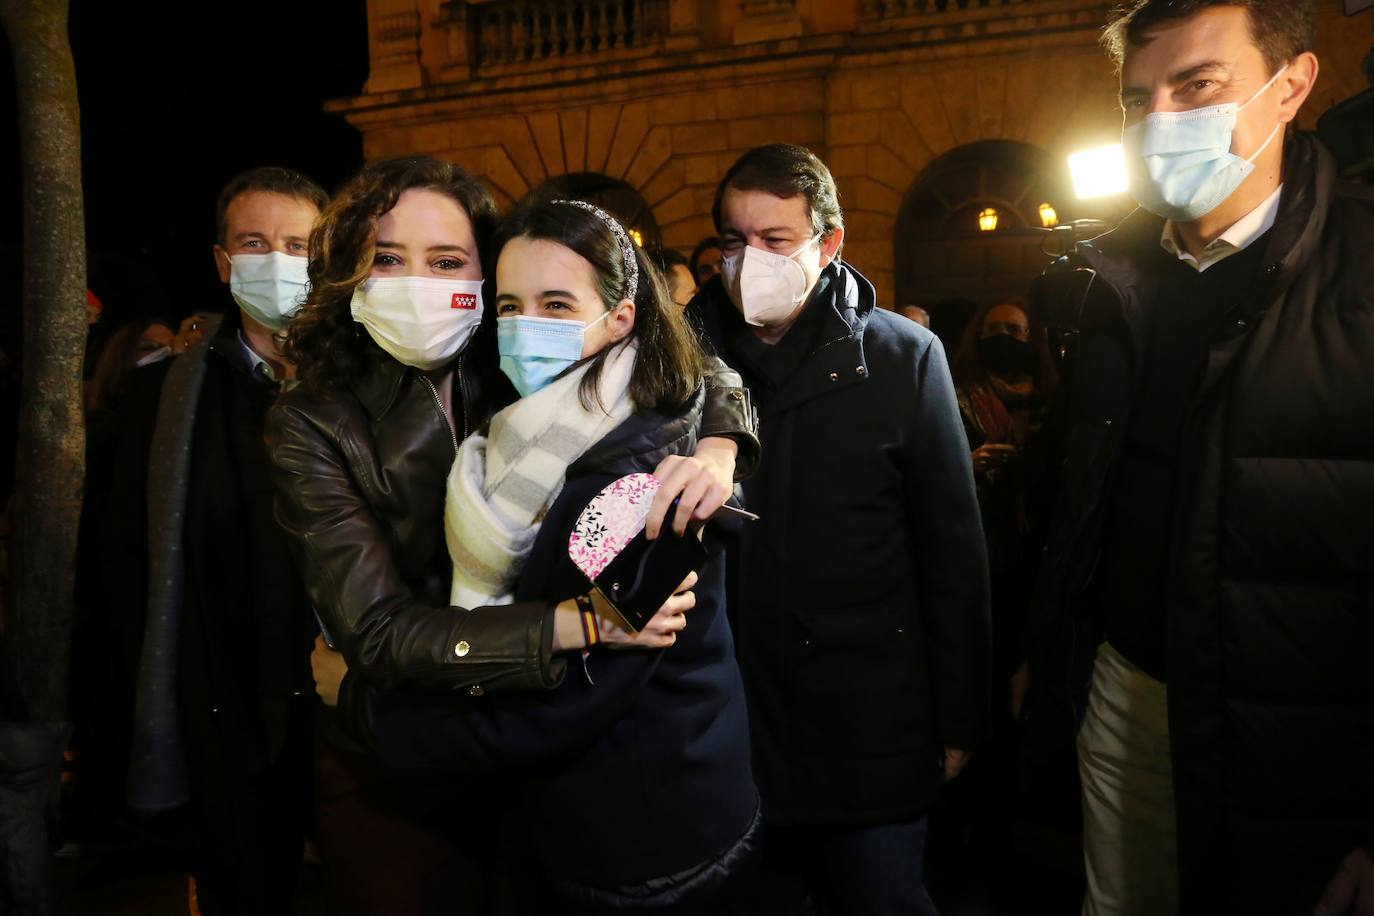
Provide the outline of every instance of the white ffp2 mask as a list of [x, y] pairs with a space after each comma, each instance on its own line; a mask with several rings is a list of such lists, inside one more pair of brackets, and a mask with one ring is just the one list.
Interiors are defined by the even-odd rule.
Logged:
[[790, 255], [783, 255], [748, 246], [743, 251], [722, 260], [722, 280], [727, 290], [736, 293], [732, 297], [748, 324], [761, 327], [779, 323], [790, 317], [810, 292], [812, 284], [801, 261], [808, 260], [818, 276], [820, 268], [820, 250], [817, 244], [821, 237], [819, 233]]

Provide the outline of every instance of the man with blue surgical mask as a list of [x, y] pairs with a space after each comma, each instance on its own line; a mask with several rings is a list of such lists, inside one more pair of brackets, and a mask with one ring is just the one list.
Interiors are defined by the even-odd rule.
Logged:
[[1137, 0], [1117, 13], [1104, 39], [1120, 70], [1123, 139], [1132, 194], [1141, 206], [1114, 231], [1079, 248], [1064, 264], [1092, 281], [1073, 293], [1074, 363], [1059, 412], [1066, 436], [1063, 484], [1030, 620], [1028, 721], [1041, 739], [1076, 739], [1085, 831], [1086, 914], [1374, 913], [1374, 873], [1367, 850], [1374, 841], [1374, 630], [1373, 527], [1374, 372], [1374, 206], [1368, 194], [1340, 183], [1333, 158], [1314, 138], [1291, 129], [1317, 78], [1312, 0]]
[[186, 807], [191, 833], [185, 846], [200, 912], [207, 915], [294, 913], [294, 890], [311, 803], [310, 652], [316, 628], [275, 516], [264, 434], [265, 414], [295, 370], [280, 350], [283, 328], [305, 297], [308, 238], [327, 197], [317, 185], [295, 171], [267, 166], [233, 178], [218, 196], [214, 261], [232, 306], [223, 317], [197, 312], [199, 339], [180, 356], [137, 371], [126, 396], [109, 518], [114, 519], [105, 547], [112, 612], [125, 618], [131, 632], [142, 632], [142, 643], [128, 663], [137, 688], [128, 788], [130, 807], [143, 814]]
[[762, 868], [731, 913], [800, 916], [810, 895], [818, 912], [842, 914], [934, 914], [923, 876], [926, 815], [942, 783], [959, 774], [985, 723], [990, 660], [987, 562], [970, 458], [945, 357], [939, 341], [926, 329], [877, 306], [875, 288], [853, 267], [838, 259], [845, 229], [834, 180], [823, 162], [803, 147], [775, 144], [750, 150], [731, 167], [719, 184], [714, 211], [723, 257], [721, 275], [705, 283], [689, 307], [716, 351], [743, 376], [759, 413], [762, 459], [754, 476], [743, 483], [746, 507], [761, 517], [740, 531], [730, 608], [749, 707], [754, 768], [768, 829]]
[[251, 172], [262, 179], [281, 171], [280, 185], [261, 180], [220, 202], [219, 239], [213, 250], [217, 270], [239, 310], [239, 329], [236, 335], [253, 365], [277, 380], [294, 377], [294, 370], [280, 352], [280, 341], [287, 322], [303, 303], [308, 290], [308, 240], [310, 228], [322, 207], [323, 199], [303, 198], [278, 189], [290, 186], [287, 170], [268, 168]]

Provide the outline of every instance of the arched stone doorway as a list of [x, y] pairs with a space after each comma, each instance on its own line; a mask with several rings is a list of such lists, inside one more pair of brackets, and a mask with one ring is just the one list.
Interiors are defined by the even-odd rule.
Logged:
[[641, 246], [657, 251], [661, 246], [661, 233], [653, 211], [640, 192], [624, 181], [596, 172], [581, 172], [567, 174], [549, 179], [536, 189], [536, 193], [555, 193], [593, 203], [620, 219]]
[[[1071, 219], [1075, 201], [1068, 189], [1067, 169], [1039, 147], [1017, 141], [985, 139], [956, 148], [931, 161], [906, 193], [895, 224], [893, 241], [895, 304], [915, 304], [926, 308], [939, 323], [940, 312], [955, 309], [954, 302], [961, 301], [963, 311], [997, 298], [1025, 295], [1030, 282], [1049, 261], [1040, 249], [1043, 240], [1041, 206], [1048, 203], [1059, 221]], [[996, 212], [996, 228], [980, 228], [980, 215], [989, 210]]]

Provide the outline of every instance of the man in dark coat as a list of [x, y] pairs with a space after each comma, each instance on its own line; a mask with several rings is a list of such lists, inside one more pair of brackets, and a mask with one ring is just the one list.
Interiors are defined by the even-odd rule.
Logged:
[[1311, 3], [1294, 1], [1140, 0], [1107, 30], [1121, 73], [1128, 171], [1141, 210], [1061, 264], [1091, 284], [1067, 285], [1044, 301], [1066, 305], [1078, 330], [1071, 384], [1066, 389], [1063, 487], [1032, 609], [1029, 721], [1042, 734], [1078, 735], [1088, 881], [1084, 913], [1311, 913], [1374, 913], [1374, 875], [1361, 848], [1374, 841], [1374, 525], [1374, 258], [1374, 204], [1368, 191], [1339, 183], [1331, 156], [1311, 137], [1286, 132], [1316, 80]]
[[740, 912], [801, 913], [807, 891], [832, 913], [931, 913], [922, 873], [925, 815], [941, 782], [958, 773], [984, 722], [988, 697], [989, 631], [986, 557], [969, 455], [943, 350], [928, 330], [875, 306], [874, 287], [838, 257], [844, 230], [834, 182], [825, 164], [804, 148], [778, 144], [749, 151], [725, 174], [713, 209], [725, 253], [722, 276], [706, 284], [690, 307], [716, 350], [743, 375], [761, 418], [762, 464], [743, 488], [747, 506], [762, 519], [745, 527], [733, 565], [736, 582], [731, 604], [750, 712], [755, 768], [769, 831], [763, 873]]
[[293, 369], [279, 352], [279, 330], [303, 293], [308, 234], [326, 199], [323, 191], [303, 175], [281, 168], [258, 168], [234, 178], [220, 194], [215, 264], [239, 307], [223, 318], [198, 318], [201, 338], [182, 355], [139, 372], [123, 407], [105, 557], [115, 611], [144, 623], [129, 785], [130, 806], [147, 814], [189, 805], [193, 835], [190, 849], [200, 908], [206, 915], [294, 913], [294, 891], [312, 799], [309, 653], [315, 631], [308, 603], [273, 512], [274, 493], [263, 435], [266, 413]]

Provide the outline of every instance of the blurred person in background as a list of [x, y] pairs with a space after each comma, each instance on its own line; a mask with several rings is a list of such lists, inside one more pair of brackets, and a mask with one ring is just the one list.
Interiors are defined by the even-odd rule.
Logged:
[[927, 329], [931, 329], [931, 317], [928, 311], [920, 306], [912, 304], [904, 304], [896, 307], [895, 311], [903, 316]]
[[686, 257], [672, 249], [663, 249], [656, 260], [661, 269], [670, 293], [671, 300], [681, 308], [685, 308], [697, 292], [698, 286]]
[[689, 269], [695, 279], [695, 283], [699, 287], [720, 274], [722, 261], [721, 241], [718, 237], [712, 236], [700, 241], [695, 247], [688, 261]]

